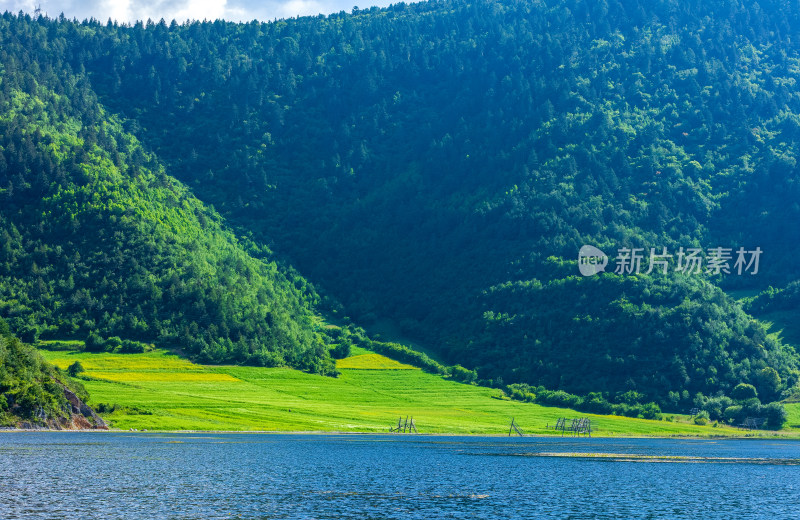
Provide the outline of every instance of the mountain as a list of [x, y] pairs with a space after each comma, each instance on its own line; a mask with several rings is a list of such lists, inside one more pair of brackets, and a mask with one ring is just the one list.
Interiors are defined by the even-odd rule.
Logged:
[[40, 338], [94, 338], [95, 345], [105, 338], [126, 337], [124, 348], [141, 351], [143, 341], [180, 349], [205, 362], [242, 362], [266, 366], [288, 365], [321, 373], [333, 372], [332, 361], [312, 320], [312, 308], [319, 299], [312, 286], [289, 268], [279, 267], [269, 249], [243, 237], [237, 237], [214, 211], [194, 197], [182, 184], [166, 174], [162, 165], [98, 103], [86, 80], [69, 73], [69, 66], [50, 53], [40, 61], [32, 60], [28, 48], [6, 34], [3, 47], [0, 131], [0, 241], [0, 312], [24, 341], [33, 342]]
[[[23, 70], [74, 107], [73, 125], [87, 125], [112, 165], [114, 145], [126, 166], [132, 162], [124, 145], [141, 151], [141, 162], [117, 181], [145, 195], [160, 189], [148, 210], [134, 212], [127, 224], [138, 229], [144, 243], [163, 218], [142, 218], [183, 197], [203, 215], [196, 223], [249, 236], [234, 249], [257, 263], [285, 259], [262, 278], [286, 298], [233, 298], [240, 310], [216, 315], [213, 322], [191, 319], [190, 301], [209, 297], [205, 289], [178, 301], [163, 295], [203, 270], [182, 269], [208, 249], [165, 240], [149, 251], [171, 250], [166, 265], [138, 259], [147, 248], [122, 248], [118, 262], [139, 262], [161, 291], [136, 301], [142, 312], [110, 297], [128, 281], [127, 268], [109, 285], [94, 279], [95, 296], [115, 319], [74, 326], [79, 307], [60, 308], [78, 336], [100, 326], [101, 332], [178, 343], [209, 360], [233, 359], [326, 368], [326, 353], [307, 318], [323, 293], [342, 304], [341, 310], [366, 327], [389, 321], [446, 361], [475, 369], [486, 384], [528, 383], [577, 393], [600, 392], [613, 399], [632, 391], [669, 409], [684, 409], [705, 396], [730, 395], [739, 383], [753, 384], [763, 400], [779, 399], [798, 382], [798, 355], [793, 347], [766, 333], [755, 302], [745, 308], [724, 291], [791, 290], [800, 241], [797, 155], [800, 101], [794, 87], [800, 79], [800, 8], [774, 1], [683, 0], [675, 2], [552, 0], [444, 0], [265, 23], [236, 24], [221, 22], [107, 24], [3, 15], [2, 24], [4, 71]], [[668, 273], [579, 275], [575, 260], [582, 245], [596, 245], [613, 259], [620, 248], [667, 249], [673, 255]], [[674, 273], [679, 248], [709, 250], [719, 247], [762, 251], [758, 274]], [[239, 317], [253, 311], [253, 302], [293, 311], [275, 312], [291, 346], [278, 348], [257, 329], [265, 310], [240, 332]], [[244, 285], [222, 275], [202, 288], [220, 288], [216, 303]], [[252, 352], [310, 352], [276, 361]], [[122, 322], [131, 316], [147, 323], [147, 335]], [[99, 191], [69, 174], [66, 182], [85, 186], [86, 198]], [[15, 314], [32, 325], [41, 319], [24, 308]], [[59, 78], [70, 78], [75, 92], [60, 94]], [[13, 192], [6, 191], [7, 200], [18, 198], [18, 184], [7, 174]], [[108, 255], [109, 246], [91, 242], [97, 256]], [[796, 299], [784, 298], [791, 313], [798, 310]], [[8, 283], [18, 278], [11, 266]]]

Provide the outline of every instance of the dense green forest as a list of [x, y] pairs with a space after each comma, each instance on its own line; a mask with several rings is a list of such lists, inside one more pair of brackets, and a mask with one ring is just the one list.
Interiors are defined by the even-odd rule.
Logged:
[[323, 373], [332, 372], [332, 361], [312, 323], [312, 308], [319, 298], [304, 278], [276, 265], [268, 248], [236, 236], [221, 223], [221, 219], [164, 170], [121, 125], [100, 106], [85, 80], [67, 73], [68, 64], [34, 62], [22, 44], [3, 45], [0, 132], [0, 201], [0, 312], [25, 342], [51, 338], [121, 337], [181, 349], [205, 362], [246, 362], [268, 366], [288, 365]]
[[[181, 347], [205, 360], [289, 365], [329, 372], [329, 357], [309, 318], [322, 301], [366, 328], [389, 320], [444, 361], [477, 370], [479, 380], [498, 386], [521, 383], [623, 401], [632, 394], [675, 410], [731, 395], [740, 383], [753, 385], [763, 402], [779, 399], [798, 382], [798, 355], [753, 319], [777, 304], [788, 313], [799, 311], [794, 263], [800, 255], [800, 173], [795, 159], [800, 141], [800, 7], [770, 0], [599, 1], [444, 0], [265, 23], [150, 22], [128, 25], [4, 14], [0, 26], [3, 220], [2, 309], [19, 334], [120, 336]], [[578, 275], [575, 259], [583, 244], [593, 244], [612, 256], [619, 247], [763, 249], [758, 274]], [[722, 290], [769, 291], [742, 306]]]

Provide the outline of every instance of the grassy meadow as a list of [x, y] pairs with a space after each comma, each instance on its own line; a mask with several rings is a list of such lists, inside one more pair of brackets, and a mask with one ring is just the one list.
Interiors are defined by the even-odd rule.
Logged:
[[784, 404], [787, 414], [787, 421], [784, 428], [790, 430], [795, 430], [800, 431], [800, 402], [788, 402]]
[[[540, 434], [553, 433], [552, 426], [559, 417], [575, 417], [588, 415], [571, 410], [501, 399], [497, 390], [454, 382], [362, 349], [354, 348], [351, 357], [337, 362], [341, 374], [337, 379], [283, 368], [199, 365], [162, 350], [136, 354], [90, 353], [62, 350], [40, 350], [47, 360], [64, 369], [77, 360], [85, 369], [83, 384], [90, 393], [92, 406], [114, 405], [115, 411], [100, 413], [114, 428], [160, 430], [304, 431], [385, 432], [401, 417], [412, 416], [420, 433], [477, 434], [507, 434], [512, 416], [525, 433]], [[746, 435], [737, 429], [689, 424], [680, 416], [673, 422], [590, 415], [597, 436], [638, 435], [689, 436]]]

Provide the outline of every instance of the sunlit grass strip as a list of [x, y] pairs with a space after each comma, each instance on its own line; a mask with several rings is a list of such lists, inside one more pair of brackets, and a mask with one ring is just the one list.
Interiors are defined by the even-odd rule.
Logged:
[[405, 364], [376, 353], [371, 353], [352, 356], [348, 358], [337, 361], [337, 368], [342, 369], [361, 369], [384, 370], [420, 370], [412, 365]]
[[[137, 354], [80, 353], [43, 350], [43, 356], [63, 369], [78, 360], [91, 378], [82, 382], [91, 395], [90, 404], [116, 405], [113, 412], [101, 414], [117, 429], [181, 430], [375, 432], [388, 433], [401, 417], [412, 416], [421, 434], [462, 434], [507, 435], [512, 416], [526, 434], [558, 434], [552, 428], [559, 417], [588, 416], [572, 410], [516, 401], [493, 399], [496, 389], [458, 383], [420, 370], [364, 369], [340, 368], [340, 377], [327, 377], [284, 368], [198, 365], [162, 351]], [[749, 432], [727, 427], [699, 426], [683, 422], [653, 421], [615, 416], [588, 415], [592, 421], [593, 436], [719, 437], [724, 436], [759, 437], [776, 435], [768, 432]], [[354, 357], [374, 353], [354, 349]], [[793, 433], [781, 432], [785, 436], [797, 436]]]
[[161, 350], [139, 354], [122, 354], [48, 351], [40, 351], [54, 364], [60, 368], [66, 368], [75, 361], [79, 361], [86, 371], [150, 371], [155, 370], [171, 372], [206, 371], [206, 367], [191, 362]]
[[87, 371], [88, 376], [111, 381], [129, 383], [152, 382], [234, 382], [240, 380], [228, 374], [198, 372], [194, 371], [187, 373], [180, 373], [172, 371], [157, 371], [139, 372], [123, 370], [113, 371], [93, 371]]

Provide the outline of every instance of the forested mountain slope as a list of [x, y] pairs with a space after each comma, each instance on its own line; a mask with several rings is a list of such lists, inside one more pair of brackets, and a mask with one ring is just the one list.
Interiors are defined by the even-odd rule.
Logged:
[[199, 201], [177, 181], [165, 173], [163, 167], [99, 105], [85, 78], [69, 74], [69, 67], [52, 53], [33, 60], [32, 48], [6, 37], [0, 58], [0, 186], [0, 312], [25, 341], [32, 342], [39, 338], [85, 338], [91, 333], [99, 337], [119, 336], [131, 340], [181, 348], [198, 359], [213, 362], [245, 362], [270, 366], [286, 364], [325, 373], [332, 371], [332, 362], [311, 321], [311, 308], [319, 298], [303, 278], [271, 261], [271, 251], [245, 238], [238, 238], [222, 224], [219, 216]]
[[[777, 397], [797, 382], [797, 353], [764, 334], [764, 328], [718, 288], [780, 288], [797, 279], [793, 264], [800, 243], [797, 150], [800, 126], [800, 22], [800, 8], [774, 1], [527, 1], [449, 0], [266, 23], [151, 23], [126, 26], [4, 16], [3, 42], [18, 42], [31, 63], [72, 71], [128, 135], [134, 135], [173, 174], [232, 223], [291, 260], [301, 273], [335, 297], [360, 324], [388, 318], [453, 362], [479, 369], [480, 378], [545, 385], [573, 391], [638, 392], [667, 406], [686, 407], [696, 394], [728, 393], [740, 382], [755, 384], [763, 396]], [[593, 244], [613, 257], [619, 247], [665, 248], [760, 247], [763, 251], [758, 275], [579, 276], [574, 260], [583, 244]], [[765, 367], [776, 369], [781, 384], [762, 383]]]

